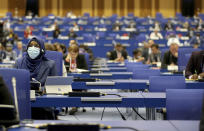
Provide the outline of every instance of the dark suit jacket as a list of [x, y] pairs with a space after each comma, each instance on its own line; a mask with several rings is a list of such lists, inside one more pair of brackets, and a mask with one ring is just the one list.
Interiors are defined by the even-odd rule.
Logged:
[[[83, 54], [79, 54], [76, 59], [77, 68], [79, 69], [83, 69], [88, 70], [88, 66], [84, 55]], [[65, 61], [65, 65], [68, 72], [69, 70], [70, 63]]]
[[145, 59], [145, 61], [147, 61], [149, 56], [149, 48], [144, 48], [144, 47], [140, 50], [142, 50], [142, 55]]
[[[115, 49], [114, 51], [112, 51], [110, 56], [110, 60], [115, 60], [117, 57], [117, 53]], [[121, 52], [123, 57], [125, 58], [123, 59], [127, 59], [127, 52], [123, 50], [122, 52]]]
[[169, 64], [173, 63], [177, 65], [177, 58], [172, 55], [170, 51], [166, 51], [168, 52], [165, 52], [162, 63], [161, 68], [166, 69], [168, 65], [171, 65]]
[[198, 74], [202, 73], [203, 63], [204, 54], [204, 50], [200, 51], [198, 51], [192, 52], [192, 54], [190, 58], [186, 67], [185, 74], [185, 75], [188, 79], [189, 76], [197, 73]]

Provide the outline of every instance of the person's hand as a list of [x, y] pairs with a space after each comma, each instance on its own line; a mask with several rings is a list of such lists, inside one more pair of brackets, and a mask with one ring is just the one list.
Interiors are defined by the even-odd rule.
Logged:
[[69, 62], [70, 60], [70, 55], [68, 54], [65, 59], [66, 62]]
[[197, 74], [193, 74], [192, 78], [190, 78], [195, 80], [198, 79], [198, 75]]
[[175, 64], [173, 63], [171, 63], [170, 66], [175, 66]]
[[114, 60], [117, 62], [123, 62], [125, 60], [123, 59], [125, 58], [121, 57]]
[[140, 61], [144, 61], [144, 57], [141, 57], [137, 60]]
[[174, 57], [178, 57], [178, 52], [176, 52], [174, 53], [173, 54]]
[[198, 75], [202, 78], [204, 78], [204, 72], [202, 73], [201, 73]]

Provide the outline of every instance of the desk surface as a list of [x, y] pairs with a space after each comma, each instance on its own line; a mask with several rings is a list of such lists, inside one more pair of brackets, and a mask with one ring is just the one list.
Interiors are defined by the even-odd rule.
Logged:
[[[140, 131], [198, 131], [199, 129], [199, 121], [159, 121], [143, 121], [139, 120], [135, 121], [55, 121], [50, 121], [44, 120], [46, 121], [41, 120], [39, 121], [34, 121], [33, 124], [34, 125], [44, 124], [53, 123], [73, 124], [73, 123], [77, 124], [84, 123], [89, 123], [100, 124], [109, 125], [112, 127], [131, 127]], [[34, 131], [39, 131], [39, 129], [37, 129], [26, 127], [20, 127], [22, 128], [10, 129], [8, 130], [11, 131], [25, 131], [29, 130]], [[109, 129], [105, 131], [130, 131], [130, 129]], [[44, 131], [47, 129], [40, 129], [40, 131]]]
[[[86, 82], [73, 82], [72, 84], [72, 88], [75, 89], [148, 89], [149, 87], [149, 80], [145, 80], [131, 79], [112, 79], [108, 80], [103, 80], [95, 82], [95, 84], [90, 85], [86, 85]], [[190, 81], [186, 81], [186, 88], [189, 89], [204, 89], [204, 82]], [[98, 85], [96, 84], [99, 83]], [[94, 83], [93, 81], [92, 83]]]
[[[165, 93], [149, 93], [136, 92], [132, 93], [114, 93], [123, 96], [121, 97], [113, 95], [109, 95], [98, 97], [71, 97], [59, 95], [51, 95], [37, 96], [35, 101], [31, 101], [31, 106], [34, 107], [165, 107], [166, 105], [166, 97]], [[91, 101], [89, 100], [86, 99], [91, 99]], [[85, 98], [85, 102], [84, 100]]]

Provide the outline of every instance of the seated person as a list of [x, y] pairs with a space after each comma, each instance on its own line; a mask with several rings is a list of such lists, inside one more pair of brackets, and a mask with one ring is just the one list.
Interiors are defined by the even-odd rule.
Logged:
[[6, 57], [6, 53], [3, 45], [0, 43], [0, 62], [3, 62], [3, 59], [7, 58]]
[[75, 31], [79, 31], [79, 27], [75, 21], [73, 24], [73, 30]]
[[53, 38], [58, 38], [60, 34], [61, 33], [58, 25], [56, 25], [54, 30], [53, 33]]
[[150, 27], [150, 30], [156, 30], [161, 31], [162, 29], [160, 23], [157, 21], [156, 21], [153, 26], [154, 27]]
[[189, 22], [187, 21], [183, 23], [182, 24], [181, 26], [183, 27], [177, 27], [176, 30], [178, 31], [182, 31], [186, 32], [189, 31], [190, 27]]
[[67, 71], [72, 72], [76, 72], [78, 68], [79, 69], [83, 69], [88, 70], [88, 66], [86, 62], [85, 56], [83, 54], [79, 54], [79, 49], [78, 45], [74, 44], [73, 44], [69, 46], [68, 50], [68, 54], [65, 59], [65, 66], [67, 67]]
[[195, 33], [197, 34], [193, 36], [189, 41], [190, 45], [192, 45], [196, 43], [199, 43], [197, 44], [202, 45], [204, 42], [204, 38], [202, 36], [201, 37], [199, 33]]
[[153, 30], [155, 31], [150, 34], [150, 39], [154, 40], [163, 39], [163, 37], [161, 33], [159, 32], [157, 31], [159, 30]]
[[202, 19], [200, 17], [198, 24], [197, 23], [196, 28], [198, 31], [202, 31], [204, 28], [204, 24]]
[[30, 71], [30, 79], [32, 80], [33, 78], [41, 83], [42, 86], [44, 86], [47, 76], [55, 76], [57, 75], [57, 71], [55, 63], [55, 61], [47, 59], [45, 56], [45, 52], [46, 53], [44, 44], [43, 40], [38, 37], [33, 37], [28, 43], [26, 51], [26, 54], [21, 58], [16, 61], [16, 68], [19, 69], [25, 69]]
[[[33, 37], [28, 43], [27, 45], [26, 54], [21, 58], [16, 61], [15, 67], [18, 69], [25, 69], [29, 71], [30, 73], [30, 79], [31, 81], [34, 79], [40, 82], [42, 87], [45, 85], [45, 82], [48, 76], [56, 76], [57, 74], [57, 69], [55, 63], [55, 61], [47, 59], [45, 56], [46, 51], [45, 50], [44, 42], [41, 38], [37, 37]], [[32, 119], [56, 119], [56, 117], [52, 108], [32, 108]]]
[[21, 58], [23, 56], [24, 48], [23, 50], [23, 45], [21, 41], [18, 41], [17, 44], [17, 48], [13, 51], [16, 53], [16, 57], [19, 58]]
[[157, 64], [157, 62], [161, 62], [161, 53], [159, 49], [159, 46], [157, 44], [153, 44], [151, 47], [151, 49], [152, 53], [150, 54], [148, 59], [147, 64]]
[[145, 58], [144, 60], [144, 57], [142, 57], [142, 51], [138, 49], [135, 49], [133, 52], [133, 62], [144, 62]]
[[178, 37], [176, 35], [172, 34], [171, 34], [168, 39], [167, 44], [167, 46], [169, 46], [173, 43], [177, 43], [178, 46], [181, 46], [181, 44]]
[[203, 68], [204, 70], [203, 62], [204, 50], [200, 51], [197, 51], [193, 52], [190, 58], [186, 67], [185, 73], [185, 77], [191, 79], [195, 79], [202, 78], [200, 79], [204, 78], [204, 72]]
[[165, 52], [162, 63], [161, 68], [165, 69], [168, 67], [166, 66], [173, 65], [177, 65], [178, 55], [178, 48], [179, 48], [178, 44], [174, 43], [173, 42], [170, 46], [170, 47], [169, 51]]
[[16, 53], [17, 52], [13, 51], [13, 45], [9, 43], [7, 43], [6, 48], [6, 56], [5, 60], [8, 62], [11, 61], [15, 61], [16, 59]]
[[164, 30], [168, 31], [172, 31], [173, 29], [173, 25], [169, 19], [168, 21], [165, 25]]
[[121, 25], [120, 21], [116, 20], [116, 21], [113, 25], [112, 30], [115, 31], [120, 31], [121, 29]]
[[24, 32], [24, 37], [26, 38], [30, 38], [32, 36], [32, 32], [33, 28], [29, 26], [27, 26]]
[[127, 55], [128, 55], [126, 51], [124, 50], [122, 45], [119, 43], [115, 45], [115, 50], [113, 50], [110, 54], [110, 60], [113, 60], [117, 62], [123, 62], [126, 58], [127, 60]]
[[148, 43], [145, 42], [144, 45], [145, 46], [141, 48], [142, 54], [142, 55], [145, 59], [145, 61], [147, 61], [149, 56], [151, 53], [151, 47], [154, 43], [154, 41], [152, 40], [148, 40]]
[[68, 34], [69, 39], [74, 39], [78, 36], [77, 35], [74, 31], [73, 28], [71, 28], [69, 33]]

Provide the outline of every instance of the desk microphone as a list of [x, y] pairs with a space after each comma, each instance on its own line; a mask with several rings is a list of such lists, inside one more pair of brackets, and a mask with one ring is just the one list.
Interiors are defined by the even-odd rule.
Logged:
[[101, 93], [99, 92], [69, 92], [68, 95], [70, 97], [100, 97], [101, 95]]
[[12, 77], [12, 83], [14, 95], [14, 99], [16, 110], [16, 119], [19, 120], [19, 115], [18, 102], [17, 98], [16, 85], [16, 78], [14, 77]]

